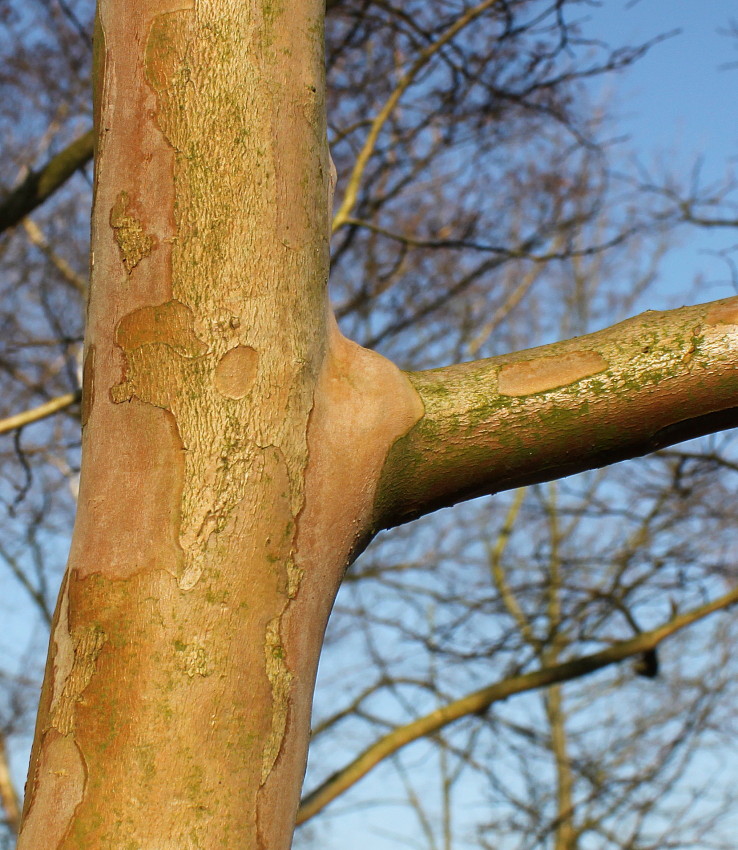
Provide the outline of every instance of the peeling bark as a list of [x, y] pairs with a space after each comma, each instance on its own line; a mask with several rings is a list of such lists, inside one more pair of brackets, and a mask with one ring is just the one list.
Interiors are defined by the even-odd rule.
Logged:
[[[299, 796], [300, 771], [279, 788], [281, 814], [257, 818], [257, 803], [283, 753], [287, 734], [296, 735], [295, 751], [304, 762], [309, 724], [308, 709], [293, 713], [294, 669], [316, 666], [319, 642], [292, 647], [282, 623], [289, 606], [300, 603], [296, 521], [304, 507], [310, 413], [327, 348], [326, 302], [329, 170], [325, 131], [320, 3], [258, 4], [164, 0], [120, 4], [104, 0], [98, 10], [96, 109], [98, 136], [91, 291], [88, 322], [87, 382], [80, 507], [39, 722], [21, 847], [288, 847]], [[75, 762], [74, 791], [50, 822], [47, 809], [58, 790], [48, 777], [60, 761]]]
[[521, 397], [569, 386], [608, 369], [608, 362], [596, 351], [575, 351], [566, 354], [538, 357], [528, 360], [504, 365], [499, 369], [497, 392], [502, 396]]

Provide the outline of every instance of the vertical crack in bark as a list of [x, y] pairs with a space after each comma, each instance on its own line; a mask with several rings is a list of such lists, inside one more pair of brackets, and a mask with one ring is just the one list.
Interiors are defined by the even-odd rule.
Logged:
[[[294, 521], [290, 525], [290, 553], [284, 566], [285, 572], [282, 592], [287, 595], [279, 613], [269, 621], [266, 630], [264, 644], [265, 668], [271, 691], [272, 702], [271, 727], [262, 752], [260, 788], [265, 785], [281, 753], [287, 730], [290, 707], [291, 690], [294, 677], [288, 665], [281, 632], [282, 621], [292, 602], [297, 596], [305, 572], [294, 562], [294, 547], [297, 536], [298, 520], [304, 506], [304, 472], [307, 467], [307, 426], [306, 422], [304, 467], [300, 482], [297, 486], [288, 472], [290, 483], [290, 499]], [[312, 403], [307, 418], [308, 424], [313, 408]]]

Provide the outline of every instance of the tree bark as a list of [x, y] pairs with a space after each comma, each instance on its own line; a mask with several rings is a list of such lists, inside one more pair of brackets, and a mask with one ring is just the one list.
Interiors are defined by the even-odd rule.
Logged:
[[562, 477], [656, 451], [666, 446], [738, 425], [738, 297], [669, 311], [649, 311], [601, 331], [533, 349], [407, 375], [423, 402], [424, 414], [408, 435], [394, 445], [385, 467], [378, 495], [374, 528], [392, 527], [442, 507], [477, 496]]
[[[55, 619], [18, 848], [286, 848], [290, 845], [306, 755], [313, 684], [325, 621], [351, 550], [368, 522], [379, 469], [391, 442], [412, 426], [422, 410], [409, 383], [392, 365], [342, 339], [329, 319], [327, 297], [330, 173], [324, 114], [322, 0], [244, 3], [239, 0], [100, 0], [96, 29], [96, 185], [83, 406], [83, 473], [72, 551]], [[329, 487], [336, 474], [345, 482], [340, 498]], [[375, 399], [387, 392], [395, 401], [380, 411]], [[373, 437], [356, 449], [348, 433]]]

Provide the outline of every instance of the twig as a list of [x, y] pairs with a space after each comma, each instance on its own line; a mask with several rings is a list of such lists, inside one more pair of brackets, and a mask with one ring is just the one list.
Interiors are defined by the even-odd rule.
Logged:
[[738, 602], [738, 587], [730, 592], [707, 604], [677, 617], [655, 629], [640, 634], [628, 640], [618, 642], [599, 652], [500, 681], [457, 700], [389, 733], [370, 746], [347, 766], [335, 773], [304, 799], [298, 812], [297, 824], [304, 823], [318, 813], [337, 797], [355, 784], [380, 762], [408, 744], [442, 729], [459, 719], [485, 711], [494, 703], [518, 694], [581, 677], [626, 659], [654, 649], [666, 638], [697, 621]]
[[48, 417], [68, 408], [80, 401], [81, 393], [77, 391], [56, 398], [40, 406], [15, 415], [0, 421], [0, 434], [6, 433]]

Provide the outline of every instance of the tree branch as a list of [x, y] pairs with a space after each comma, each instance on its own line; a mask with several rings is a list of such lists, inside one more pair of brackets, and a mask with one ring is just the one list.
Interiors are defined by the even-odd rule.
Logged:
[[17, 836], [20, 820], [20, 807], [17, 793], [11, 777], [4, 734], [0, 731], [0, 804], [5, 814], [5, 821], [13, 836]]
[[30, 217], [26, 217], [23, 222], [24, 229], [29, 240], [44, 254], [60, 273], [63, 279], [83, 296], [87, 296], [87, 281], [77, 274], [68, 262], [55, 252], [36, 223]]
[[16, 415], [12, 416], [0, 421], [0, 435], [48, 417], [69, 407], [78, 402], [79, 402], [81, 393], [77, 391], [56, 398], [40, 406]]
[[316, 789], [304, 798], [298, 811], [297, 824], [304, 823], [362, 778], [376, 765], [408, 744], [442, 729], [459, 719], [486, 711], [493, 703], [502, 701], [514, 695], [582, 677], [608, 666], [652, 650], [668, 637], [715, 612], [726, 608], [738, 602], [738, 587], [728, 593], [703, 606], [676, 617], [657, 628], [640, 634], [628, 640], [618, 642], [602, 651], [498, 682], [468, 695], [387, 734], [369, 747], [348, 765], [331, 776]]
[[462, 15], [435, 41], [418, 52], [417, 56], [407, 71], [399, 80], [395, 88], [373, 120], [367, 137], [357, 157], [347, 184], [343, 200], [333, 220], [332, 231], [334, 233], [345, 225], [357, 201], [361, 181], [367, 164], [373, 153], [382, 128], [397, 106], [403, 94], [413, 83], [423, 69], [438, 51], [448, 43], [460, 32], [495, 4], [498, 0], [483, 0], [479, 4], [469, 9]]
[[52, 158], [41, 170], [30, 173], [21, 184], [0, 203], [0, 233], [17, 224], [64, 184], [76, 171], [86, 165], [93, 156], [94, 140], [94, 132], [90, 130]]
[[738, 425], [738, 297], [666, 312], [650, 311], [597, 333], [516, 353], [408, 375], [425, 407], [424, 417], [388, 452], [375, 506], [374, 529], [392, 527], [458, 501], [568, 475], [649, 453], [679, 442]]

